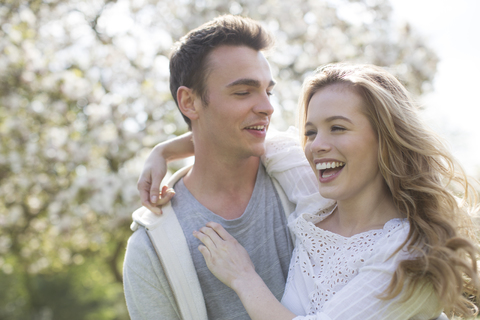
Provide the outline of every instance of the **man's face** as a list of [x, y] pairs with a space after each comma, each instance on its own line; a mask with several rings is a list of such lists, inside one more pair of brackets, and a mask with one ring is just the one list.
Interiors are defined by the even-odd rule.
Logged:
[[[210, 72], [206, 82], [206, 87], [208, 106], [200, 106], [198, 118], [194, 125], [194, 134], [208, 145], [209, 151], [212, 155], [235, 159], [247, 158], [251, 156], [261, 156], [264, 152], [264, 140], [273, 109], [269, 99], [274, 86], [269, 65], [262, 53], [244, 46], [220, 46], [212, 51], [207, 58]], [[201, 99], [197, 96], [196, 103], [201, 105]]]

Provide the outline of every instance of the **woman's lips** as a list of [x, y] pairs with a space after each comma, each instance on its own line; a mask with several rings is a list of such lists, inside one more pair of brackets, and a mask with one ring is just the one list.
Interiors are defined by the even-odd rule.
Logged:
[[[345, 163], [341, 163], [343, 164], [339, 166], [335, 166], [332, 168], [320, 169], [319, 172], [319, 181], [322, 183], [326, 183], [331, 181], [338, 177], [345, 165]], [[317, 164], [317, 168], [320, 167], [325, 167], [325, 165], [321, 164]], [[321, 165], [323, 166], [318, 166]]]

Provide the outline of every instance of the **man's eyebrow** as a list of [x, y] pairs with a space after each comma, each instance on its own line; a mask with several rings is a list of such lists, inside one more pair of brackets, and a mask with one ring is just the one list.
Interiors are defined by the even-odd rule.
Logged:
[[[255, 87], [255, 88], [259, 88], [261, 85], [260, 81], [253, 79], [247, 78], [243, 78], [241, 79], [235, 80], [235, 81], [227, 85], [227, 87], [231, 87], [241, 85], [245, 85]], [[269, 84], [269, 87], [271, 87], [275, 86], [276, 82], [272, 80], [271, 80]]]

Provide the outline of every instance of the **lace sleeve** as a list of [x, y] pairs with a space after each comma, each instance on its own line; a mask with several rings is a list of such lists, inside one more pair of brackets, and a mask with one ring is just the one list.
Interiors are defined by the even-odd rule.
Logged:
[[300, 145], [298, 129], [291, 127], [287, 131], [283, 132], [271, 130], [267, 136], [266, 143], [266, 151], [262, 158], [262, 162], [266, 168], [267, 173], [280, 183], [290, 201], [296, 205], [296, 211], [290, 216], [289, 221], [294, 220], [300, 213], [316, 213], [332, 204], [332, 201], [321, 197], [318, 191], [318, 183], [314, 173], [308, 162]]
[[293, 320], [318, 320], [322, 319], [339, 320], [367, 319], [371, 320], [380, 319], [434, 319], [440, 314], [442, 308], [433, 288], [430, 283], [418, 284], [411, 297], [405, 300], [406, 290], [396, 297], [390, 300], [383, 300], [379, 298], [387, 287], [400, 261], [411, 258], [411, 253], [405, 248], [395, 253], [396, 248], [401, 245], [407, 236], [409, 228], [401, 222], [395, 222], [396, 226], [392, 223], [393, 228], [386, 231], [384, 236], [377, 241], [370, 257], [365, 257], [365, 266], [361, 267], [357, 275], [324, 304], [320, 312], [305, 316], [298, 316]]
[[287, 131], [281, 132], [274, 129], [270, 129], [267, 135], [265, 142], [266, 151], [262, 157], [262, 161], [269, 173], [284, 171], [297, 166], [309, 165], [308, 162], [300, 145], [298, 128], [293, 127], [289, 127]]

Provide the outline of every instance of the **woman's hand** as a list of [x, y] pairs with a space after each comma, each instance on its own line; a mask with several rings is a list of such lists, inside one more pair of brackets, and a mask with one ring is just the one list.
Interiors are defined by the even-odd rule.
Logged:
[[198, 231], [194, 231], [193, 235], [200, 240], [203, 244], [198, 247], [204, 258], [209, 269], [217, 278], [236, 292], [252, 320], [291, 320], [296, 316], [283, 306], [275, 297], [271, 292], [262, 279], [256, 272], [253, 264], [246, 250], [218, 223], [210, 222]]
[[175, 190], [166, 186], [163, 186], [161, 192], [158, 193], [157, 200], [153, 203], [154, 202], [149, 202], [148, 199], [144, 201], [142, 199], [142, 204], [146, 207], [151, 211], [158, 215], [162, 215], [162, 206], [170, 201], [175, 194]]
[[157, 145], [151, 152], [146, 161], [142, 172], [137, 184], [137, 188], [139, 191], [142, 205], [148, 208], [148, 209], [156, 214], [161, 214], [162, 212], [160, 207], [171, 199], [174, 194], [173, 190], [163, 186], [161, 194], [159, 189], [162, 180], [165, 176], [167, 171], [167, 160], [162, 156], [163, 149], [161, 145]]
[[156, 214], [162, 214], [161, 206], [171, 200], [174, 194], [173, 189], [164, 187], [160, 193], [160, 185], [167, 172], [167, 163], [173, 160], [187, 157], [193, 155], [194, 151], [191, 132], [179, 136], [161, 143], [154, 147], [147, 159], [140, 177], [137, 183], [137, 188], [139, 191], [142, 204]]
[[233, 289], [237, 283], [247, 280], [256, 275], [254, 266], [246, 250], [239, 244], [237, 240], [233, 237], [218, 223], [210, 222], [204, 227], [192, 234], [204, 244], [197, 247], [202, 254], [210, 271], [221, 281], [226, 285]]

